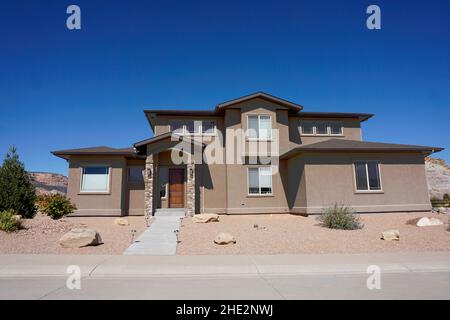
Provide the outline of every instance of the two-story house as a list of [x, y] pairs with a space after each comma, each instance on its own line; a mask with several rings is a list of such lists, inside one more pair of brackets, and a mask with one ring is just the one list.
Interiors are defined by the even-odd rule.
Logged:
[[316, 214], [335, 203], [346, 205], [361, 213], [370, 212], [427, 211], [431, 209], [427, 188], [424, 164], [424, 157], [443, 148], [362, 141], [361, 123], [371, 118], [372, 114], [352, 113], [304, 112], [302, 106], [258, 91], [254, 94], [219, 104], [212, 111], [188, 110], [144, 110], [154, 136], [136, 143], [130, 148], [97, 147], [56, 151], [52, 153], [67, 160], [69, 164], [68, 195], [77, 206], [76, 215], [154, 215], [160, 208], [169, 213], [170, 208], [184, 208], [189, 216], [198, 213], [239, 214], [274, 213]]

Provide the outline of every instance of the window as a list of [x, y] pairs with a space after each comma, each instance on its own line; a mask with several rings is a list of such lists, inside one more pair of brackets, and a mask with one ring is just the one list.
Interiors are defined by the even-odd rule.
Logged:
[[89, 166], [87, 167], [83, 167], [82, 170], [81, 188], [80, 189], [81, 192], [109, 192], [109, 166]]
[[144, 167], [142, 166], [131, 166], [129, 167], [128, 168], [128, 181], [131, 182], [142, 182], [144, 181], [143, 177]]
[[317, 123], [315, 127], [315, 130], [316, 128], [315, 134], [320, 135], [327, 135], [328, 133], [328, 128], [327, 124], [323, 123]]
[[310, 121], [302, 121], [300, 125], [300, 131], [302, 135], [343, 135], [343, 128], [342, 124], [337, 122], [335, 123], [316, 122]]
[[248, 195], [267, 195], [272, 194], [272, 167], [257, 167], [255, 168], [248, 168]]
[[379, 168], [379, 163], [375, 161], [370, 161], [362, 162], [364, 161], [359, 161], [354, 163], [355, 170], [356, 190], [359, 191], [381, 191], [381, 182]]
[[343, 135], [342, 124], [338, 123], [333, 123], [329, 125], [330, 130], [330, 134], [333, 135]]
[[178, 134], [183, 134], [184, 132], [184, 127], [183, 122], [179, 121], [172, 121], [170, 124], [170, 128], [171, 132]]
[[267, 115], [256, 115], [254, 116], [248, 116], [248, 137], [251, 139], [270, 139], [272, 136], [272, 125], [271, 116]]
[[159, 171], [159, 186], [160, 198], [165, 199], [167, 198], [168, 178], [168, 169], [165, 167], [161, 167]]
[[202, 120], [202, 133], [205, 134], [210, 135], [214, 135], [215, 133], [215, 122], [213, 121], [208, 120], [204, 120], [203, 122]]
[[313, 135], [314, 133], [314, 124], [311, 122], [304, 122], [303, 124], [302, 122], [301, 128], [302, 134], [306, 134]]
[[187, 121], [175, 120], [170, 122], [170, 130], [175, 133], [181, 135], [186, 134], [190, 134], [201, 135], [199, 134], [214, 135], [215, 133], [215, 121], [209, 120], [189, 120]]
[[201, 132], [202, 126], [202, 122], [200, 121], [194, 120], [196, 121], [192, 120], [186, 122], [186, 132], [190, 134], [200, 134]]

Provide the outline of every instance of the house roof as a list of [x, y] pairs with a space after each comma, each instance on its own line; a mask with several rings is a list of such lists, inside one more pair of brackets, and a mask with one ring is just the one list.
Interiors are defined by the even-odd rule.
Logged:
[[68, 159], [71, 155], [105, 155], [110, 156], [112, 155], [130, 157], [140, 157], [136, 153], [132, 147], [128, 148], [114, 148], [106, 146], [98, 146], [94, 147], [91, 147], [74, 149], [70, 149], [55, 151], [50, 152], [55, 155], [64, 159]]
[[427, 146], [410, 145], [386, 143], [338, 139], [330, 139], [319, 142], [308, 144], [293, 148], [289, 150], [280, 156], [281, 159], [287, 159], [297, 154], [304, 152], [422, 152], [429, 153], [438, 152], [443, 150], [443, 148]]
[[360, 122], [363, 122], [369, 119], [374, 116], [374, 114], [362, 113], [354, 113], [332, 112], [303, 112], [303, 111], [296, 114], [294, 115], [297, 117], [318, 118], [355, 118], [359, 119]]
[[285, 107], [294, 113], [295, 113], [303, 109], [303, 106], [275, 96], [262, 92], [257, 92], [252, 94], [241, 97], [218, 104], [215, 109], [216, 111], [220, 111], [229, 107], [231, 107], [239, 103], [243, 102], [257, 98], [269, 101]]

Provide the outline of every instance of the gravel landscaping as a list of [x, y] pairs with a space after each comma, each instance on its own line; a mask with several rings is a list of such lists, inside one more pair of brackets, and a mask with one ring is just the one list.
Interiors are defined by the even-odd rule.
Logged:
[[[260, 215], [220, 216], [220, 222], [200, 223], [194, 223], [191, 218], [183, 219], [179, 237], [180, 242], [176, 252], [181, 255], [208, 254], [284, 254], [307, 253], [353, 253], [393, 251], [443, 251], [450, 250], [450, 231], [447, 231], [448, 215], [441, 215], [430, 213], [387, 213], [383, 214], [361, 214], [361, 221], [364, 225], [363, 229], [357, 230], [333, 230], [322, 227], [315, 216], [306, 217], [291, 215]], [[440, 218], [445, 223], [441, 226], [418, 227], [411, 223], [424, 216]], [[213, 244], [214, 239], [219, 232], [228, 232], [237, 240], [236, 244], [222, 245]], [[400, 232], [400, 241], [386, 241], [380, 239], [382, 231], [397, 228]]]
[[[131, 230], [136, 230], [135, 237], [139, 236], [145, 228], [144, 216], [135, 216], [125, 217], [129, 222], [130, 226], [119, 226], [114, 224], [115, 217], [68, 217], [58, 220], [53, 220], [44, 215], [38, 214], [32, 219], [24, 219], [23, 224], [25, 228], [13, 233], [7, 233], [0, 230], [0, 254], [104, 254], [122, 254], [125, 249], [130, 245], [132, 236]], [[67, 232], [71, 229], [83, 227], [94, 229], [100, 234], [103, 244], [96, 246], [92, 246], [80, 248], [63, 248], [58, 244], [58, 240]]]

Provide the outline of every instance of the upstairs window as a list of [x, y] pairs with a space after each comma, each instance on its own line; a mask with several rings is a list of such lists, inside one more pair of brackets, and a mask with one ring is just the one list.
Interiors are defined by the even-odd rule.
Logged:
[[202, 125], [202, 121], [192, 120], [186, 122], [186, 133], [191, 134], [201, 134]]
[[83, 192], [109, 192], [109, 171], [110, 171], [108, 166], [87, 166], [82, 168], [82, 173], [80, 191]]
[[251, 139], [271, 139], [272, 135], [272, 125], [271, 116], [267, 115], [254, 115], [248, 117], [248, 137]]
[[203, 122], [202, 120], [202, 133], [208, 135], [214, 135], [216, 127], [215, 126], [215, 122], [213, 121], [208, 120], [204, 120]]
[[379, 167], [379, 163], [376, 161], [358, 161], [354, 163], [355, 173], [355, 182], [357, 191], [381, 191], [381, 183]]
[[177, 134], [182, 135], [203, 135], [201, 134], [208, 135], [214, 135], [216, 128], [215, 121], [211, 120], [174, 120], [170, 122], [170, 131]]
[[301, 121], [300, 126], [300, 133], [303, 135], [317, 135], [321, 136], [328, 135], [343, 135], [343, 127], [341, 123], [337, 122], [330, 122], [310, 121]]
[[171, 121], [170, 126], [170, 131], [173, 133], [179, 134], [183, 134], [184, 132], [184, 125], [182, 121]]

